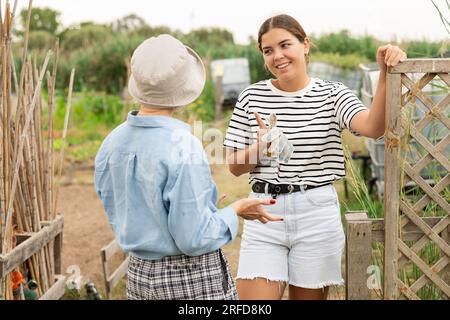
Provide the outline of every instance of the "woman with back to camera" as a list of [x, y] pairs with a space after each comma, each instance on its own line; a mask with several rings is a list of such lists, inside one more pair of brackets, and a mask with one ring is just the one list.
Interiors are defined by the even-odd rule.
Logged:
[[221, 247], [235, 239], [238, 231], [238, 216], [247, 219], [259, 219], [263, 223], [281, 220], [267, 213], [261, 206], [273, 204], [276, 200], [241, 199], [222, 209], [217, 208], [217, 187], [212, 179], [207, 157], [201, 141], [192, 135], [190, 125], [174, 118], [174, 111], [195, 101], [204, 89], [205, 81], [205, 68], [198, 54], [171, 35], [163, 34], [143, 41], [134, 52], [131, 61], [131, 74], [128, 88], [131, 95], [140, 105], [139, 110], [130, 112], [125, 122], [113, 130], [103, 142], [97, 154], [95, 162], [95, 189], [101, 200], [119, 246], [130, 255], [127, 276], [127, 299], [132, 300], [234, 300], [238, 298], [229, 265]]
[[255, 83], [242, 92], [235, 107], [228, 129], [224, 145], [228, 150], [228, 162], [230, 170], [236, 177], [249, 172], [253, 192], [250, 196], [261, 199], [276, 198], [278, 203], [266, 210], [285, 219], [283, 223], [265, 225], [256, 221], [246, 221], [242, 238], [237, 281], [237, 290], [241, 299], [281, 299], [286, 286], [289, 285], [289, 299], [310, 299], [319, 300], [327, 298], [329, 286], [343, 284], [341, 272], [341, 261], [345, 240], [340, 214], [338, 198], [333, 182], [345, 177], [344, 160], [341, 137], [343, 129], [347, 129], [355, 134], [377, 139], [385, 132], [386, 78], [387, 67], [396, 65], [406, 59], [406, 54], [396, 46], [389, 45], [381, 46], [377, 52], [377, 61], [381, 71], [377, 90], [369, 111], [344, 84], [309, 77], [307, 70], [311, 43], [301, 25], [289, 15], [277, 15], [262, 23], [258, 36], [258, 42], [266, 67], [276, 78]]

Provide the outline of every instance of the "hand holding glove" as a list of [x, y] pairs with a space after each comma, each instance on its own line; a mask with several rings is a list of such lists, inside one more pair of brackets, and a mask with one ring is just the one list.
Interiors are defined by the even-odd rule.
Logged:
[[[269, 131], [264, 134], [261, 138], [261, 141], [267, 144], [268, 148], [264, 151], [264, 155], [268, 157], [272, 160], [279, 161], [277, 162], [287, 163], [293, 155], [294, 149], [292, 144], [284, 134], [282, 130], [276, 127], [277, 123], [277, 117], [275, 113], [271, 113], [269, 120], [270, 125], [269, 127]], [[265, 124], [260, 117], [258, 113], [255, 113], [255, 116], [259, 125], [261, 129], [268, 130]]]

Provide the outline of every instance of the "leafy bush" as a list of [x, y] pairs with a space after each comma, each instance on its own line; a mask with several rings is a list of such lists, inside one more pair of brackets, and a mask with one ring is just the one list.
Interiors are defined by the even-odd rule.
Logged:
[[325, 62], [338, 67], [345, 69], [357, 69], [361, 63], [367, 63], [371, 61], [365, 57], [361, 56], [357, 54], [350, 54], [342, 56], [342, 55], [335, 53], [325, 53], [317, 52], [311, 56], [311, 61], [318, 61]]
[[[116, 126], [125, 120], [128, 111], [120, 97], [97, 92], [83, 92], [74, 94], [72, 103], [71, 122], [71, 128], [84, 129], [89, 129], [94, 128], [100, 124], [104, 124], [111, 128]], [[57, 99], [57, 106], [55, 121], [57, 127], [62, 127], [66, 110], [66, 98], [60, 95]]]
[[62, 63], [63, 73], [62, 77], [63, 87], [67, 87], [70, 75], [70, 69], [72, 66], [76, 67], [77, 75], [75, 85], [75, 90], [90, 90], [103, 91], [116, 94], [121, 93], [127, 81], [127, 62], [130, 58], [134, 49], [138, 46], [141, 41], [139, 38], [129, 38], [119, 35], [111, 38], [105, 41], [99, 41], [86, 49], [76, 50], [69, 57], [66, 62]]
[[31, 31], [29, 34], [29, 39], [28, 46], [29, 50], [43, 51], [53, 47], [56, 40], [55, 36], [45, 31]]
[[207, 80], [205, 87], [200, 98], [193, 103], [187, 106], [184, 113], [184, 118], [190, 118], [188, 117], [194, 115], [201, 120], [207, 122], [212, 122], [215, 118], [215, 90], [213, 82], [211, 80]]
[[365, 36], [361, 38], [352, 37], [347, 29], [339, 32], [327, 34], [313, 39], [314, 46], [313, 47], [312, 53], [317, 52], [338, 54], [342, 56], [344, 55], [355, 54], [362, 56], [374, 61], [376, 57], [376, 52], [380, 42], [369, 36]]
[[[432, 43], [425, 41], [413, 41], [406, 43], [407, 49], [407, 53], [409, 58], [415, 58], [434, 57], [438, 56], [439, 52], [441, 48], [441, 44], [437, 43]], [[447, 47], [445, 51], [449, 51], [450, 50], [449, 46], [450, 46], [447, 42]]]
[[80, 26], [81, 27], [66, 29], [60, 36], [61, 42], [61, 46], [62, 50], [69, 51], [89, 48], [89, 47], [105, 41], [112, 37], [112, 31], [110, 27], [104, 25], [100, 25], [88, 23]]

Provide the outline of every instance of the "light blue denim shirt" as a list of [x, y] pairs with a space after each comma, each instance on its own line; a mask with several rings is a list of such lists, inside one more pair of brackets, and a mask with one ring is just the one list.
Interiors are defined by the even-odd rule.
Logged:
[[191, 256], [197, 256], [214, 251], [235, 239], [238, 229], [238, 220], [235, 210], [230, 207], [218, 210], [216, 206], [217, 198], [217, 189], [212, 179], [206, 156], [201, 142], [190, 133], [190, 126], [173, 118], [161, 116], [138, 116], [136, 112], [131, 112], [126, 122], [112, 131], [102, 144], [95, 160], [95, 183], [96, 191], [102, 201], [109, 220], [119, 245], [124, 251], [143, 259], [154, 260], [169, 256], [184, 254]]

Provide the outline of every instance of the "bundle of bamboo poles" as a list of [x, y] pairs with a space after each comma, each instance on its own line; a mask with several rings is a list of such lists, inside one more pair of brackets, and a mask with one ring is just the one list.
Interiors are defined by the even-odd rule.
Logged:
[[[15, 234], [39, 232], [43, 221], [52, 221], [56, 218], [57, 190], [54, 179], [57, 172], [61, 176], [66, 133], [71, 101], [74, 72], [72, 70], [63, 134], [62, 147], [58, 158], [54, 156], [53, 137], [54, 99], [58, 58], [58, 41], [52, 51], [48, 52], [42, 65], [38, 67], [35, 59], [31, 58], [28, 53], [28, 38], [32, 4], [32, 0], [29, 1], [28, 14], [24, 37], [20, 75], [16, 71], [11, 46], [12, 27], [18, 0], [15, 0], [12, 11], [9, 0], [6, 0], [4, 13], [0, 2], [0, 45], [1, 85], [0, 132], [1, 136], [0, 161], [0, 254], [6, 254], [15, 249]], [[20, 270], [28, 280], [32, 279], [38, 283], [38, 296], [44, 293], [54, 284], [53, 242], [24, 262]], [[0, 299], [13, 299], [11, 274], [4, 279], [0, 279]], [[42, 92], [45, 81], [48, 97], [44, 102]], [[46, 123], [47, 130], [42, 129]], [[51, 70], [49, 66], [53, 62]]]

